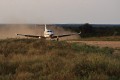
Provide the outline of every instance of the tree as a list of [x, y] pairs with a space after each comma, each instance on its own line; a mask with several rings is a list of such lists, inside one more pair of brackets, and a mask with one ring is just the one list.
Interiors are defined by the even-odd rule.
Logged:
[[79, 28], [81, 31], [82, 32], [81, 37], [89, 37], [93, 36], [94, 32], [94, 30], [92, 26], [93, 25], [91, 25], [88, 23], [87, 23], [83, 25]]

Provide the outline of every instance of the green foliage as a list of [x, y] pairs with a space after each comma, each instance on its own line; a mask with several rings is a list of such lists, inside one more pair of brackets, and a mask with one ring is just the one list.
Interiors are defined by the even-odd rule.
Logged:
[[82, 32], [80, 36], [83, 38], [94, 37], [98, 37], [113, 36], [120, 36], [120, 25], [108, 25], [102, 24], [104, 25], [100, 24], [102, 25], [98, 24], [92, 24], [86, 23], [84, 24], [61, 24], [57, 25], [60, 26], [64, 28], [65, 30], [69, 30], [77, 32], [81, 32], [80, 31]]
[[108, 48], [101, 48], [93, 46], [90, 46], [82, 44], [72, 43], [68, 43], [64, 41], [56, 42], [58, 41], [50, 41], [35, 39], [8, 39], [4, 40], [1, 40], [0, 43], [0, 80], [119, 80], [120, 78], [120, 58], [118, 58], [114, 57], [114, 49]]
[[85, 44], [79, 45], [77, 43], [73, 43], [75, 44], [72, 44], [72, 49], [75, 49], [73, 50], [85, 53], [97, 53], [97, 54], [99, 53], [108, 54], [106, 55], [111, 54], [114, 52], [114, 49], [106, 47], [102, 48], [101, 48], [94, 46], [90, 46]]

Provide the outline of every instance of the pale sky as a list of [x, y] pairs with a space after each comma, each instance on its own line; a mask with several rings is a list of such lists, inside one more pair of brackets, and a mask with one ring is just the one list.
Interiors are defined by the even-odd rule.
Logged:
[[53, 24], [60, 23], [58, 24], [75, 23], [83, 23], [100, 24], [120, 24], [120, 0], [0, 0], [0, 23], [9, 24], [44, 24], [44, 23], [49, 24]]

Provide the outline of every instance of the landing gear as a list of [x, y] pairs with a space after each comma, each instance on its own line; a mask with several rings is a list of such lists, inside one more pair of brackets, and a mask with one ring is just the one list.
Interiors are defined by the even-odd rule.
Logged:
[[51, 41], [59, 41], [59, 37], [58, 36], [55, 38], [50, 38]]
[[57, 41], [59, 41], [59, 37], [57, 35]]

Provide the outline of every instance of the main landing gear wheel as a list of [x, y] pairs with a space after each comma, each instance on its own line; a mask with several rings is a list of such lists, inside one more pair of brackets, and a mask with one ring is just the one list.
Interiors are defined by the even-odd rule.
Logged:
[[59, 41], [59, 37], [57, 37], [57, 41]]

